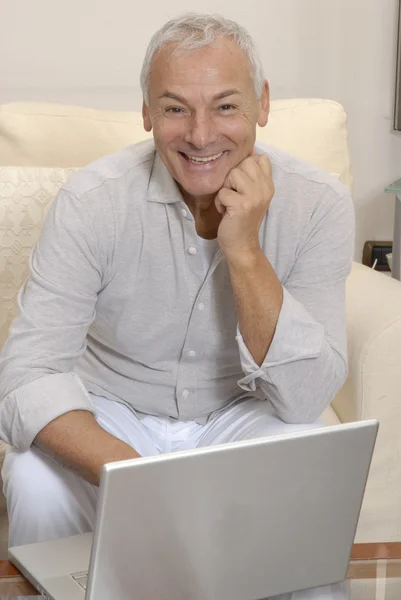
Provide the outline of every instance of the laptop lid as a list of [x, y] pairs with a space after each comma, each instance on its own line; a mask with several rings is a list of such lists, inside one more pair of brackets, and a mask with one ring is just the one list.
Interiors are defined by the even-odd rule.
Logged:
[[111, 598], [145, 600], [160, 598], [168, 600], [256, 600], [279, 594], [341, 581], [345, 578], [378, 427], [377, 421], [366, 421], [223, 445], [109, 464], [103, 470], [86, 600], [107, 600]]

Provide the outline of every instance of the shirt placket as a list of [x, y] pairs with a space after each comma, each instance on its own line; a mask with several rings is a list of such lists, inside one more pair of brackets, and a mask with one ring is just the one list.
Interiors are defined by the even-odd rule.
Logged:
[[222, 257], [220, 251], [217, 252], [205, 277], [202, 252], [197, 236], [192, 215], [183, 201], [179, 206], [180, 216], [182, 221], [184, 236], [184, 248], [186, 259], [186, 273], [190, 298], [192, 306], [181, 356], [178, 367], [176, 389], [176, 399], [179, 419], [185, 421], [194, 419], [198, 402], [198, 379], [204, 354], [204, 350], [207, 339], [208, 324], [210, 317], [211, 283], [211, 276]]

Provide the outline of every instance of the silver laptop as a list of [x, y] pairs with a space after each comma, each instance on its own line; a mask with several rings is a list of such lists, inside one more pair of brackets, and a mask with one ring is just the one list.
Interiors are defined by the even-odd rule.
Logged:
[[378, 427], [377, 421], [366, 421], [121, 462], [105, 465], [102, 474], [95, 533], [11, 548], [9, 558], [47, 599], [59, 600], [261, 600], [274, 595], [341, 581], [345, 578]]

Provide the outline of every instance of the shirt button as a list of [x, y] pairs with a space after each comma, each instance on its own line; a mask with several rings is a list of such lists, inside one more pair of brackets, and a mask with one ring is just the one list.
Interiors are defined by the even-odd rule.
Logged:
[[185, 389], [186, 390], [183, 390], [182, 395], [185, 399], [186, 398], [189, 396], [189, 390]]
[[191, 255], [195, 255], [197, 253], [197, 249], [194, 247], [190, 247], [189, 246], [188, 251]]
[[181, 213], [183, 217], [187, 217], [188, 213], [187, 214], [187, 210], [183, 209], [182, 208]]
[[188, 355], [190, 358], [194, 358], [196, 356], [196, 352], [194, 350], [190, 350], [189, 352], [188, 350]]
[[202, 303], [199, 303], [198, 305], [198, 309], [199, 311], [203, 311], [205, 307], [206, 306]]

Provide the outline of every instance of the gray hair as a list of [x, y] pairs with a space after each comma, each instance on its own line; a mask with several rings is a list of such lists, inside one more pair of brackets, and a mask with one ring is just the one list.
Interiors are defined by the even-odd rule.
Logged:
[[235, 22], [216, 14], [208, 15], [197, 13], [188, 13], [169, 21], [153, 35], [146, 52], [140, 76], [140, 81], [145, 104], [148, 105], [149, 101], [148, 87], [152, 61], [155, 54], [166, 44], [170, 42], [178, 42], [174, 51], [187, 52], [189, 53], [205, 46], [212, 44], [215, 40], [226, 37], [232, 39], [243, 52], [249, 60], [251, 76], [253, 80], [256, 97], [260, 99], [265, 79], [263, 67], [255, 43], [246, 29]]

